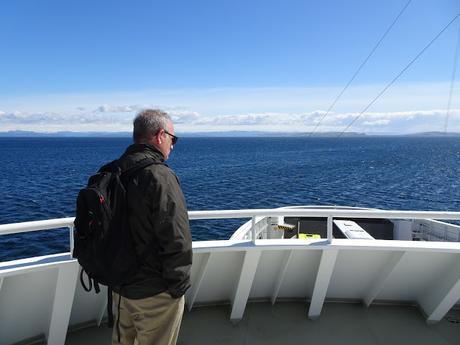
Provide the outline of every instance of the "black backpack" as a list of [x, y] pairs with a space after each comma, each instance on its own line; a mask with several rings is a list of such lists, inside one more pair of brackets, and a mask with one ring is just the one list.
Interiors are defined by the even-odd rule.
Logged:
[[[99, 284], [108, 286], [108, 308], [109, 326], [113, 325], [111, 288], [115, 286], [122, 286], [130, 281], [139, 269], [139, 265], [149, 254], [148, 250], [141, 256], [136, 255], [129, 225], [129, 212], [125, 186], [127, 181], [138, 171], [152, 164], [165, 164], [146, 158], [125, 170], [121, 169], [117, 160], [104, 166], [94, 175], [90, 177], [87, 186], [79, 191], [76, 208], [76, 217], [74, 223], [74, 244], [73, 257], [77, 258], [82, 268], [80, 275], [81, 284], [86, 291], [91, 291], [93, 286], [97, 294], [100, 290]], [[88, 278], [85, 284], [84, 277], [85, 272]]]

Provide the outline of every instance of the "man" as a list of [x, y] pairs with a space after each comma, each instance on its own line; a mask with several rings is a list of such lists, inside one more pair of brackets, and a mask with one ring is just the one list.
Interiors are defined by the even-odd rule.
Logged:
[[150, 345], [176, 344], [184, 307], [184, 294], [190, 285], [190, 272], [192, 261], [192, 249], [186, 203], [177, 178], [173, 171], [163, 163], [169, 156], [177, 139], [170, 116], [163, 111], [147, 109], [139, 113], [134, 120], [133, 143], [120, 158], [122, 169], [131, 166], [145, 158], [153, 158], [157, 164], [153, 164], [137, 172], [126, 184], [129, 213], [129, 219], [133, 241], [138, 254], [148, 252], [135, 277], [126, 285], [114, 288], [114, 300], [118, 313], [118, 320], [113, 332], [112, 344], [134, 344], [135, 338], [139, 345]]

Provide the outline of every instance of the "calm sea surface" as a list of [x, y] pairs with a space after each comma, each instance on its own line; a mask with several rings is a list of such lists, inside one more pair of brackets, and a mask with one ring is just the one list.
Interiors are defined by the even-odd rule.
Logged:
[[[460, 210], [460, 138], [350, 138], [336, 139], [300, 138], [182, 138], [174, 150], [168, 163], [179, 175], [190, 210], [257, 208], [270, 208], [291, 205], [341, 205], [410, 210]], [[0, 224], [74, 216], [75, 200], [78, 191], [101, 165], [118, 157], [130, 143], [130, 138], [0, 138]], [[0, 236], [0, 261], [35, 255], [41, 255], [68, 250], [68, 230], [58, 230], [16, 235]], [[244, 220], [192, 221], [193, 240], [227, 239]]]

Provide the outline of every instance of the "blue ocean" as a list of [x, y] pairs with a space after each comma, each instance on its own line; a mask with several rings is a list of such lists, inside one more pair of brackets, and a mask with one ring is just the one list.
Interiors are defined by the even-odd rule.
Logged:
[[[460, 210], [460, 138], [398, 137], [318, 138], [296, 137], [268, 138], [180, 138], [167, 163], [178, 174], [190, 210], [203, 210], [257, 208], [271, 208], [290, 205], [340, 205], [408, 210]], [[0, 138], [0, 224], [74, 216], [76, 194], [101, 165], [118, 157], [131, 142], [130, 138]], [[60, 252], [68, 250], [68, 229], [44, 231], [24, 234], [0, 236], [0, 261]], [[193, 240], [227, 239], [244, 220], [191, 221]]]

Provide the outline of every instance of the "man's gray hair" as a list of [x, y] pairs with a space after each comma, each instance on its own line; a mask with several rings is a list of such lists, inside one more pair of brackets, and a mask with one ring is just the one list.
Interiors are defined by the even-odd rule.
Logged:
[[133, 138], [134, 142], [138, 143], [143, 141], [147, 139], [150, 135], [154, 135], [161, 129], [167, 129], [168, 122], [172, 122], [171, 117], [165, 112], [161, 110], [157, 109], [146, 109], [139, 112], [135, 118], [133, 122]]

